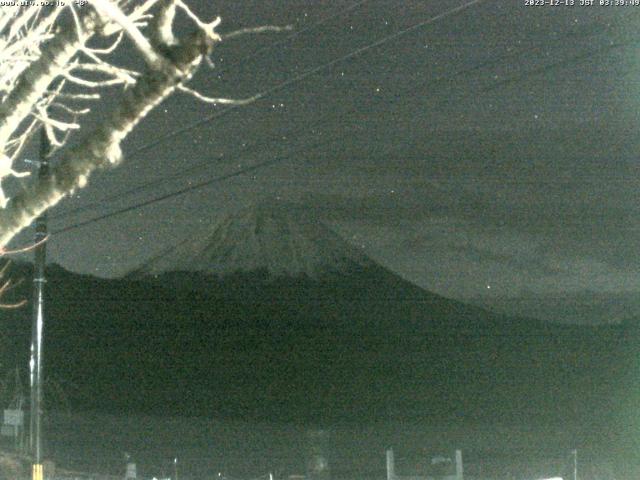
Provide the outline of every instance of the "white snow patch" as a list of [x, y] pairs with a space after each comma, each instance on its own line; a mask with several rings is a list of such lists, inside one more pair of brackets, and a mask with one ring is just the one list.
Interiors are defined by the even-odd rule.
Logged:
[[213, 224], [209, 235], [186, 240], [172, 251], [150, 261], [142, 269], [141, 273], [155, 275], [170, 271], [195, 271], [219, 275], [264, 269], [274, 276], [294, 276], [304, 274], [312, 278], [325, 271], [343, 272], [357, 266], [369, 265], [373, 262], [319, 221], [295, 206], [280, 202], [276, 204], [255, 205], [225, 217]]

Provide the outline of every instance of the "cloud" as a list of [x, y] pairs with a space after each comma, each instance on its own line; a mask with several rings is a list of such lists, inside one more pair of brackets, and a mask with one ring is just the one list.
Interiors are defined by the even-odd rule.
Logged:
[[584, 237], [571, 239], [562, 235], [545, 235], [538, 229], [524, 229], [506, 225], [486, 224], [481, 217], [474, 221], [449, 215], [440, 215], [428, 208], [416, 211], [408, 207], [393, 206], [393, 211], [400, 213], [390, 222], [383, 203], [359, 199], [366, 204], [357, 209], [362, 215], [354, 215], [352, 210], [360, 204], [340, 198], [341, 209], [334, 203], [328, 208], [333, 212], [344, 212], [331, 222], [339, 233], [361, 246], [374, 258], [406, 278], [426, 288], [451, 297], [470, 297], [488, 293], [487, 285], [491, 286], [491, 295], [516, 296], [525, 293], [550, 294], [592, 291], [617, 293], [621, 292], [640, 291], [640, 269], [630, 264], [620, 265], [602, 258], [592, 244], [583, 246]]

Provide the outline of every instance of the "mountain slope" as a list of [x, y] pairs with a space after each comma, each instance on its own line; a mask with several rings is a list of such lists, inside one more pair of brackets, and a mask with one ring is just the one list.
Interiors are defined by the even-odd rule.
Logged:
[[[46, 295], [45, 357], [47, 374], [74, 385], [67, 393], [75, 407], [115, 411], [141, 411], [171, 414], [247, 417], [294, 420], [368, 420], [392, 417], [498, 419], [502, 421], [595, 418], [603, 422], [622, 393], [620, 375], [630, 358], [621, 354], [624, 331], [615, 327], [590, 328], [555, 325], [500, 316], [424, 291], [368, 259], [319, 224], [302, 226], [290, 214], [253, 213], [232, 216], [213, 227], [211, 235], [152, 262], [125, 279], [107, 280], [73, 274], [58, 267], [49, 268]], [[5, 365], [26, 364], [29, 338], [29, 310], [3, 312], [4, 337], [15, 340], [3, 350]], [[291, 248], [295, 255], [272, 255], [267, 245], [279, 252]], [[28, 266], [16, 268], [13, 274], [29, 278]], [[28, 281], [17, 294], [30, 296]]]
[[553, 295], [538, 295], [532, 294], [515, 297], [496, 297], [492, 296], [467, 299], [471, 303], [510, 316], [517, 316], [525, 313], [534, 317], [552, 322], [558, 322], [578, 324], [619, 324], [631, 317], [640, 315], [640, 296], [636, 293], [602, 293], [588, 291], [575, 293], [565, 293]]
[[136, 273], [140, 275], [152, 275], [170, 271], [185, 270], [220, 275], [264, 269], [271, 275], [306, 275], [312, 277], [327, 272], [336, 271], [340, 272], [371, 263], [364, 255], [348, 244], [324, 225], [309, 217], [295, 206], [285, 203], [267, 203], [248, 207], [225, 217], [214, 223], [207, 236], [185, 240], [178, 246], [165, 252], [149, 261]]
[[[213, 285], [223, 292], [226, 300], [249, 302], [256, 306], [281, 302], [297, 306], [326, 304], [348, 310], [359, 304], [369, 311], [384, 312], [394, 309], [394, 314], [385, 313], [383, 323], [389, 328], [404, 328], [415, 321], [432, 327], [439, 325], [445, 328], [495, 324], [509, 328], [515, 319], [489, 313], [483, 309], [453, 301], [422, 289], [381, 266], [344, 240], [318, 220], [309, 216], [300, 208], [284, 202], [267, 202], [252, 205], [222, 218], [213, 224], [205, 236], [188, 239], [156, 256], [128, 276], [127, 280], [140, 280], [175, 289], [179, 292], [196, 293], [203, 297], [211, 296]], [[526, 327], [542, 327], [545, 323], [530, 319], [517, 319]]]
[[[429, 294], [374, 269], [316, 279], [280, 277], [276, 280], [244, 273], [220, 278], [202, 274], [167, 274], [151, 281], [105, 280], [77, 276], [56, 268], [49, 274], [45, 336], [46, 372], [72, 387], [67, 392], [73, 407], [122, 412], [139, 411], [167, 414], [230, 416], [294, 420], [334, 419], [365, 420], [393, 417], [466, 418], [497, 420], [590, 418], [597, 412], [611, 412], [616, 399], [617, 377], [625, 361], [616, 354], [621, 332], [614, 328], [584, 329], [514, 322]], [[28, 310], [5, 314], [3, 327], [9, 329], [17, 359], [27, 359], [29, 336]], [[177, 287], [188, 276], [191, 284], [187, 289]]]

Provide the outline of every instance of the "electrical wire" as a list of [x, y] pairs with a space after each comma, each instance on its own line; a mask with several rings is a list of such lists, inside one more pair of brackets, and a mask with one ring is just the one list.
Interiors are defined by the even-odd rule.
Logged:
[[124, 198], [175, 180], [191, 176], [192, 172], [219, 164], [223, 162], [227, 163], [232, 161], [236, 162], [250, 153], [260, 151], [260, 147], [267, 145], [274, 141], [287, 137], [295, 135], [300, 132], [304, 132], [328, 123], [332, 120], [331, 116], [333, 112], [328, 112], [310, 125], [308, 124], [298, 124], [293, 128], [282, 130], [267, 138], [260, 141], [251, 141], [246, 143], [246, 147], [239, 151], [237, 156], [229, 158], [224, 156], [224, 153], [218, 155], [218, 161], [206, 160], [195, 164], [175, 174], [152, 180], [123, 191], [117, 192], [85, 205], [80, 206], [68, 211], [50, 215], [49, 219], [56, 219], [65, 218], [85, 211], [94, 209], [102, 206], [102, 203]]
[[[137, 194], [144, 190], [188, 176], [193, 172], [201, 168], [210, 167], [213, 163], [209, 160], [195, 164], [176, 174], [150, 181], [129, 189], [109, 195], [100, 199], [72, 210], [51, 216], [52, 219], [64, 218], [78, 213], [97, 208], [103, 203]], [[459, 76], [465, 77], [488, 67], [498, 65], [506, 59], [517, 57], [530, 52], [533, 48], [529, 45], [514, 52], [509, 52], [489, 60], [464, 69], [458, 70], [448, 75], [439, 77], [429, 83], [431, 87], [450, 81]], [[612, 48], [627, 46], [636, 42], [629, 42], [624, 44], [618, 44], [592, 51], [537, 69], [525, 73], [493, 84], [481, 91], [486, 92], [531, 76], [543, 73], [551, 69], [566, 64], [572, 60], [583, 60], [594, 54], [599, 54]], [[331, 112], [327, 112], [320, 119], [309, 125], [287, 130], [272, 137], [274, 139], [280, 136], [289, 136], [302, 131], [306, 128], [308, 130], [321, 126], [332, 121]], [[556, 45], [558, 41], [574, 35], [573, 31], [569, 31], [564, 34], [538, 43], [533, 49], [539, 49], [547, 43]], [[242, 150], [239, 154], [245, 155], [250, 151], [255, 151], [255, 147]], [[264, 141], [259, 143], [255, 141], [251, 143], [253, 147], [264, 145]], [[311, 29], [329, 19], [325, 19], [304, 30]], [[359, 2], [351, 6], [349, 10], [365, 2]], [[598, 22], [594, 22], [587, 27], [598, 26]], [[280, 42], [274, 42], [279, 44], [284, 43], [287, 39]], [[336, 18], [337, 14], [329, 18]], [[598, 30], [595, 34], [601, 34]], [[271, 48], [273, 45], [263, 48]], [[528, 183], [520, 181], [516, 183]], [[329, 121], [320, 121], [325, 119]]]
[[[286, 44], [304, 33], [311, 31], [335, 18], [341, 17], [361, 6], [370, 0], [361, 0], [354, 3], [348, 7], [332, 15], [327, 16], [316, 22], [302, 29], [296, 31], [283, 39], [262, 47], [251, 54], [233, 63], [232, 66], [238, 65], [246, 62], [254, 58], [260, 54], [279, 46]], [[140, 190], [161, 184], [175, 179], [184, 177], [188, 172], [195, 170], [200, 167], [208, 166], [212, 163], [208, 161], [197, 164], [178, 174], [145, 184], [126, 191], [110, 195], [88, 205], [82, 206], [67, 212], [50, 216], [51, 219], [62, 218], [94, 208], [101, 202], [111, 200], [136, 193]], [[219, 73], [223, 73], [230, 68], [230, 65], [225, 65], [226, 69], [224, 67]], [[145, 146], [142, 146], [132, 152], [136, 153], [145, 149]], [[296, 128], [293, 133], [301, 130], [301, 128]]]
[[[372, 49], [426, 26], [461, 12], [475, 5], [488, 0], [472, 0], [457, 7], [445, 11], [428, 19], [396, 32], [364, 46], [356, 49], [340, 57], [313, 68], [264, 90], [255, 95], [256, 101], [258, 101], [269, 95], [285, 89], [314, 75], [335, 65], [356, 57]], [[206, 116], [199, 120], [177, 129], [153, 141], [134, 149], [131, 153], [136, 154], [150, 149], [168, 140], [238, 109], [240, 105], [236, 104], [223, 108], [222, 110]]]
[[370, 0], [360, 0], [332, 15], [327, 16], [316, 22], [306, 27], [296, 31], [282, 39], [271, 43], [271, 44], [261, 47], [251, 54], [237, 61], [234, 61], [231, 65], [227, 65], [218, 72], [219, 74], [223, 74], [230, 68], [244, 63], [267, 51], [290, 42], [294, 39], [303, 34], [316, 29], [318, 27], [336, 18], [344, 16], [348, 13], [368, 2]]
[[[265, 167], [280, 163], [300, 153], [309, 153], [311, 148], [312, 149], [332, 143], [336, 143], [339, 139], [334, 137], [329, 139], [318, 140], [309, 147], [309, 145], [305, 145], [290, 151], [284, 155], [261, 162], [236, 170], [233, 172], [214, 177], [177, 190], [118, 209], [62, 228], [52, 230], [49, 236], [54, 236], [83, 227], [102, 220], [138, 209], [183, 195], [187, 193], [207, 187], [225, 180], [247, 174]], [[392, 145], [383, 151], [385, 152], [394, 149]], [[343, 135], [348, 135], [347, 131]]]
[[538, 68], [524, 73], [524, 74], [500, 81], [480, 91], [480, 93], [484, 93], [499, 89], [511, 84], [516, 83], [532, 76], [537, 76], [559, 68], [571, 65], [576, 65], [593, 57], [620, 48], [625, 48], [630, 46], [640, 44], [639, 40], [634, 40], [621, 43], [616, 43], [588, 51]]
[[[50, 235], [53, 236], [83, 227], [102, 220], [134, 210], [140, 209], [149, 205], [173, 198], [195, 190], [203, 188], [222, 181], [252, 172], [261, 168], [279, 163], [305, 149], [297, 149], [282, 157], [273, 158], [236, 171], [209, 179], [172, 192], [125, 207], [111, 212], [52, 231]], [[312, 148], [317, 146], [313, 144]]]
[[[295, 154], [302, 152], [309, 153], [308, 147], [306, 146], [294, 150], [283, 156], [260, 162], [251, 166], [240, 169], [228, 174], [221, 175], [205, 181], [147, 200], [80, 222], [53, 231], [50, 235], [56, 235], [80, 228], [105, 219], [131, 211], [194, 191], [228, 179], [249, 173], [265, 167], [274, 165], [288, 159]], [[493, 180], [501, 183], [520, 184], [545, 184], [562, 185], [570, 182], [569, 180], [557, 179], [551, 179], [544, 181], [537, 180], [527, 181], [506, 181], [501, 177], [494, 177]], [[325, 145], [330, 142], [316, 142], [310, 147], [311, 149]], [[444, 183], [445, 179], [438, 179], [430, 178], [431, 181]], [[478, 179], [467, 179], [467, 183], [477, 183]], [[455, 179], [456, 184], [464, 183], [459, 179]], [[483, 183], [491, 178], [483, 177], [482, 179]], [[625, 182], [629, 179], [620, 178], [620, 182]], [[593, 182], [602, 180], [594, 177]], [[331, 142], [335, 142], [335, 139], [330, 139]]]
[[[105, 219], [140, 208], [199, 189], [224, 180], [238, 176], [281, 162], [301, 150], [297, 149], [287, 155], [255, 164], [225, 175], [218, 176], [191, 186], [123, 208], [56, 230], [52, 234], [60, 234]], [[353, 51], [346, 55], [322, 65], [264, 91], [272, 92], [305, 78], [347, 58], [351, 58], [378, 45], [382, 44], [405, 33], [412, 31], [421, 26], [429, 24], [438, 19], [450, 15], [483, 0], [477, 0], [448, 11], [393, 34]], [[602, 53], [605, 49], [600, 49], [576, 56], [548, 67], [544, 67], [527, 74], [539, 74], [547, 71], [551, 68], [567, 65], [573, 60], [582, 60], [587, 57]], [[171, 179], [160, 179], [135, 188], [124, 193], [130, 194], [145, 188], [169, 181]], [[210, 121], [216, 116], [214, 115], [196, 122], [187, 128], [193, 128], [197, 125]], [[546, 181], [545, 183], [561, 184], [566, 183], [561, 180]], [[519, 181], [511, 183], [541, 183], [537, 181], [526, 182]], [[157, 142], [147, 144], [144, 148], [155, 146]], [[193, 167], [197, 168], [204, 166], [204, 162]], [[616, 44], [607, 48], [617, 48], [620, 44]], [[321, 143], [315, 143], [311, 148], [317, 147]], [[179, 174], [171, 178], [181, 177], [185, 175]], [[477, 70], [476, 65], [468, 70]], [[170, 138], [175, 132], [165, 137]], [[496, 179], [500, 181], [505, 181], [501, 178]], [[461, 74], [457, 71], [454, 75]], [[473, 178], [471, 182], [477, 182]]]
[[[347, 59], [354, 57], [368, 50], [400, 36], [456, 13], [474, 4], [480, 3], [485, 0], [475, 0], [456, 8], [451, 9], [441, 14], [385, 37], [377, 41], [355, 50], [343, 56], [301, 74], [266, 90], [258, 94], [260, 98], [298, 82], [320, 71]], [[51, 217], [52, 219], [65, 217], [95, 208], [103, 201], [108, 201], [137, 193], [141, 190], [162, 184], [175, 179], [184, 177], [187, 172], [181, 172], [173, 176], [151, 181], [128, 190], [107, 196], [100, 200]], [[231, 106], [191, 124], [169, 133], [158, 139], [134, 149], [131, 153], [135, 154], [152, 148], [167, 140], [215, 119], [235, 109], [238, 106]], [[212, 164], [209, 160], [197, 164], [189, 168], [189, 172]], [[353, 5], [345, 11], [349, 11], [358, 6], [362, 5], [366, 0]], [[329, 19], [324, 19], [305, 30], [309, 30]], [[295, 128], [294, 132], [302, 131], [302, 128]], [[329, 18], [336, 18], [337, 14]], [[447, 79], [442, 77], [442, 81]], [[323, 116], [329, 117], [329, 114]]]

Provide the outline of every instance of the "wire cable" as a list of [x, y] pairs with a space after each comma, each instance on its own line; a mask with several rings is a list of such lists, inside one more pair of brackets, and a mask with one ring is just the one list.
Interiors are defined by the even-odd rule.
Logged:
[[[50, 235], [53, 236], [77, 229], [105, 219], [145, 207], [150, 205], [177, 197], [193, 191], [201, 189], [231, 178], [237, 177], [270, 166], [280, 163], [300, 153], [309, 153], [310, 150], [332, 143], [337, 143], [338, 138], [330, 138], [315, 141], [311, 146], [305, 145], [294, 149], [283, 155], [236, 170], [230, 173], [214, 177], [174, 191], [121, 208], [65, 227], [53, 230]], [[379, 154], [385, 154], [397, 147], [392, 145]], [[344, 132], [344, 137], [350, 132]]]
[[[213, 178], [167, 194], [120, 209], [53, 231], [51, 235], [56, 235], [80, 228], [98, 221], [147, 206], [152, 204], [190, 192], [230, 178], [236, 177], [259, 169], [279, 163], [289, 158], [294, 154], [305, 150], [301, 148], [293, 151], [282, 157], [275, 158], [238, 170], [234, 172]], [[553, 184], [564, 184], [563, 180], [549, 180], [544, 183]], [[515, 181], [511, 183], [520, 183], [524, 184], [528, 183], [535, 184], [543, 183], [539, 181], [531, 182]], [[312, 148], [326, 144], [327, 142], [317, 142], [310, 147]], [[553, 65], [560, 66], [566, 66], [568, 62], [559, 62]], [[535, 73], [542, 73], [549, 70], [544, 68], [542, 69], [537, 69]], [[580, 55], [572, 58], [583, 60], [585, 55]], [[602, 49], [590, 53], [594, 55], [602, 53]], [[497, 179], [502, 182], [505, 179]]]
[[[228, 174], [222, 175], [173, 192], [125, 207], [103, 215], [56, 230], [51, 234], [59, 234], [85, 226], [100, 220], [108, 218], [193, 191], [227, 179], [239, 176], [280, 162], [291, 157], [295, 153], [297, 153], [303, 149], [297, 149], [284, 156], [264, 161]], [[451, 10], [401, 31], [385, 37], [364, 47], [358, 49], [344, 56], [322, 65], [267, 90], [272, 91], [305, 78], [346, 58], [350, 58], [367, 50], [399, 36], [404, 33], [414, 30], [420, 26], [432, 23], [437, 18], [443, 18], [472, 4], [478, 3], [483, 0], [478, 0]], [[609, 49], [630, 45], [626, 44], [617, 44], [566, 59], [546, 67], [542, 67], [526, 74], [539, 74], [560, 66], [565, 66], [573, 61], [583, 60], [589, 56], [597, 55]], [[142, 185], [125, 193], [134, 193], [142, 188], [146, 188], [171, 180], [169, 179], [161, 179]], [[317, 142], [311, 146], [312, 149], [323, 143]], [[211, 119], [204, 119], [195, 123], [201, 124]], [[511, 182], [514, 183], [540, 183], [533, 181], [529, 182]], [[193, 167], [200, 167], [206, 164], [203, 162]], [[468, 70], [477, 70], [476, 65]], [[549, 183], [563, 183], [560, 181], [548, 182]], [[185, 176], [179, 174], [172, 178]], [[459, 75], [460, 71], [453, 74]]]
[[259, 48], [251, 54], [237, 61], [234, 61], [231, 65], [227, 65], [218, 72], [220, 74], [224, 74], [229, 69], [254, 58], [266, 51], [285, 44], [291, 41], [297, 37], [303, 34], [313, 30], [322, 25], [336, 18], [341, 17], [364, 4], [370, 0], [361, 0], [332, 15], [330, 15], [306, 27], [296, 31], [282, 39], [265, 46]]
[[[355, 50], [346, 55], [314, 68], [264, 91], [257, 95], [260, 98], [300, 81], [322, 70], [345, 60], [356, 56], [368, 50], [386, 42], [463, 10], [485, 0], [475, 0], [407, 28], [384, 37], [377, 41]], [[162, 184], [175, 179], [184, 177], [186, 172], [180, 172], [179, 174], [152, 181], [116, 194], [110, 195], [100, 200], [64, 213], [52, 216], [51, 219], [67, 217], [71, 215], [95, 208], [100, 202], [131, 195], [141, 190]], [[191, 124], [174, 131], [154, 141], [134, 149], [131, 153], [135, 154], [152, 148], [167, 140], [215, 119], [237, 108], [236, 104], [206, 117]], [[203, 167], [211, 165], [210, 161], [198, 163], [187, 170], [191, 171]], [[345, 11], [349, 11], [363, 4], [368, 0], [364, 0], [353, 5]], [[313, 28], [318, 24], [329, 19], [326, 19], [305, 30]], [[448, 78], [441, 78], [440, 81], [444, 81]], [[294, 132], [302, 130], [298, 127]], [[337, 14], [329, 18], [336, 18]]]
[[65, 218], [85, 211], [94, 209], [102, 206], [102, 203], [130, 196], [160, 185], [190, 176], [195, 171], [216, 165], [222, 162], [237, 161], [244, 157], [251, 152], [259, 151], [259, 148], [279, 139], [312, 129], [330, 122], [332, 112], [328, 112], [310, 125], [306, 124], [298, 124], [293, 128], [282, 130], [261, 141], [257, 141], [247, 142], [247, 147], [237, 152], [237, 156], [225, 158], [223, 153], [218, 156], [218, 161], [206, 160], [195, 164], [183, 170], [172, 175], [155, 179], [125, 190], [109, 195], [85, 205], [80, 206], [68, 211], [49, 216], [50, 219], [56, 219]]
[[[218, 182], [249, 173], [264, 167], [279, 163], [304, 150], [302, 149], [292, 150], [287, 156], [279, 157], [264, 161], [228, 174], [218, 176], [208, 180], [150, 199], [83, 221], [50, 232], [52, 236], [67, 232], [118, 215], [182, 195], [189, 192], [206, 187]], [[313, 144], [312, 148], [318, 146]]]
[[[310, 69], [298, 75], [266, 89], [253, 96], [258, 101], [269, 95], [287, 88], [337, 64], [356, 57], [372, 49], [426, 26], [461, 12], [471, 7], [487, 0], [472, 0], [457, 7], [445, 11], [428, 19], [396, 32], [364, 46], [356, 49], [342, 56], [316, 67]], [[241, 105], [235, 104], [224, 108], [199, 120], [177, 129], [153, 141], [134, 149], [131, 153], [136, 154], [151, 149], [160, 144], [168, 140], [238, 109]]]

